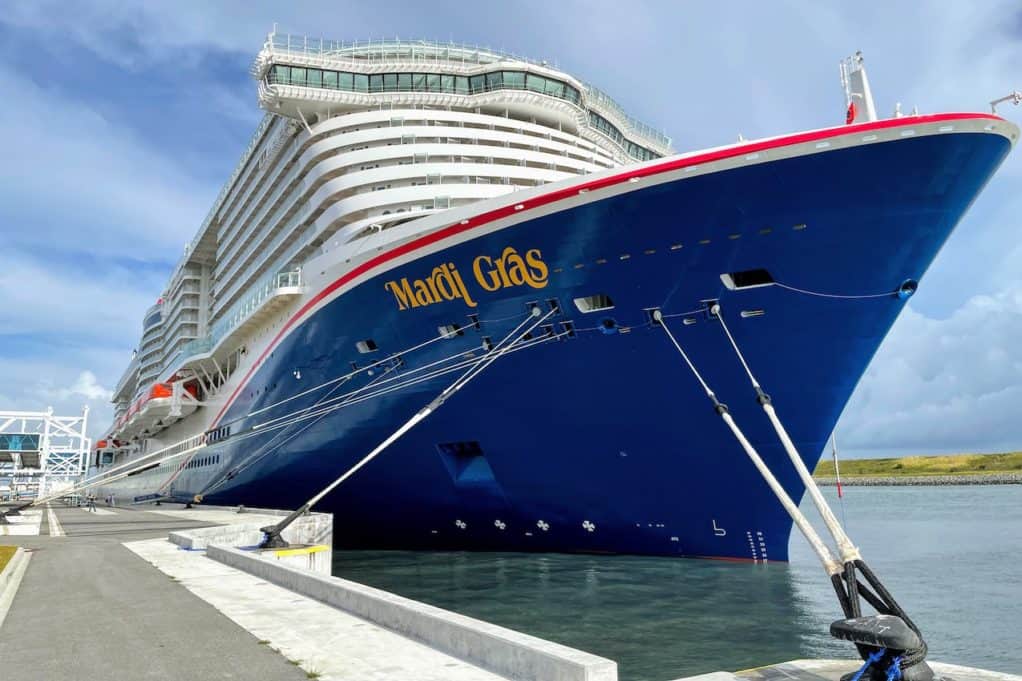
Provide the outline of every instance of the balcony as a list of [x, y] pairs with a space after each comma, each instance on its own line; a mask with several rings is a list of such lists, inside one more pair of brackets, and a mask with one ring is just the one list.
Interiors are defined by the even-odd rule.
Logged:
[[[267, 316], [275, 312], [283, 305], [304, 293], [300, 268], [273, 274], [266, 278], [252, 290], [250, 294], [231, 307], [212, 327], [210, 332], [207, 336], [190, 341], [184, 345], [176, 356], [182, 358], [181, 366], [186, 365], [191, 359], [210, 356], [232, 339], [261, 322]], [[168, 364], [164, 371], [171, 368]]]

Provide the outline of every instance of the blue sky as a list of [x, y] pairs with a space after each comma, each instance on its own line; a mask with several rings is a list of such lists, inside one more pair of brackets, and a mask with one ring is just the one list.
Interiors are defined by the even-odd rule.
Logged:
[[[390, 37], [452, 40], [500, 48], [549, 61], [603, 88], [638, 117], [670, 133], [681, 151], [733, 141], [837, 124], [844, 119], [836, 62], [857, 49], [864, 50], [880, 112], [887, 116], [899, 100], [906, 111], [985, 110], [990, 100], [1022, 86], [1022, 8], [1016, 0], [977, 3], [919, 2], [598, 2], [297, 2], [61, 2], [14, 0], [0, 14], [0, 121], [5, 153], [0, 175], [0, 408], [78, 410], [88, 402], [96, 435], [110, 420], [107, 398], [137, 341], [142, 313], [159, 295], [168, 274], [233, 168], [260, 116], [248, 67], [275, 21], [281, 31], [345, 40]], [[1022, 161], [1016, 152], [1005, 165], [942, 252], [864, 378], [838, 426], [841, 446], [850, 456], [1022, 449], [1022, 268], [1021, 196]], [[1004, 108], [1002, 114], [1022, 121], [1022, 109]]]

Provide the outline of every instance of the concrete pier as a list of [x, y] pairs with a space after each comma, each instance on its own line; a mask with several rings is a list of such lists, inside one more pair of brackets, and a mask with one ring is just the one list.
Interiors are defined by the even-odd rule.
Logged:
[[3, 537], [4, 543], [23, 546], [32, 557], [0, 631], [0, 658], [5, 678], [38, 680], [79, 679], [105, 679], [109, 681], [180, 678], [186, 668], [190, 679], [307, 679], [306, 674], [214, 608], [138, 558], [122, 544], [126, 541], [166, 536], [169, 531], [206, 524], [184, 518], [125, 509], [104, 509], [103, 515], [54, 504], [54, 513], [65, 536], [48, 536], [54, 528], [46, 514], [37, 512], [42, 518], [41, 535], [20, 534]]
[[37, 535], [12, 535], [7, 542], [24, 546], [32, 560], [0, 634], [0, 653], [6, 677], [37, 679], [91, 678], [122, 679], [191, 677], [201, 679], [305, 679], [444, 681], [498, 681], [505, 679], [545, 681], [616, 681], [618, 669], [612, 661], [330, 576], [330, 516], [303, 516], [283, 536], [302, 545], [286, 550], [253, 551], [262, 534], [257, 528], [280, 520], [282, 512], [237, 512], [227, 509], [165, 507], [144, 509], [99, 507], [96, 512], [56, 504], [37, 511]]
[[[0, 576], [0, 658], [5, 678], [51, 680], [76, 678], [118, 680], [186, 678], [204, 679], [331, 679], [356, 681], [617, 681], [617, 665], [610, 660], [329, 575], [333, 519], [317, 514], [302, 517], [284, 534], [292, 549], [258, 551], [254, 546], [261, 537], [258, 527], [278, 521], [283, 512], [201, 508], [98, 508], [95, 512], [56, 504], [24, 514], [0, 542], [23, 547]], [[689, 678], [685, 681], [836, 681], [860, 665], [860, 661], [800, 660], [739, 672], [717, 672]], [[1022, 677], [931, 661], [936, 672], [959, 681], [1022, 681]]]

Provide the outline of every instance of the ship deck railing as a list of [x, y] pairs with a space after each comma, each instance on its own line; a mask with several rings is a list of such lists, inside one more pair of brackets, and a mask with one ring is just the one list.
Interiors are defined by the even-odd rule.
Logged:
[[[542, 68], [560, 71], [556, 64], [530, 58], [504, 51], [476, 45], [426, 40], [389, 39], [345, 42], [299, 35], [271, 33], [264, 47], [264, 52], [281, 53], [286, 56], [319, 57], [341, 62], [347, 61], [353, 65], [382, 64], [394, 62], [442, 65], [447, 64], [478, 65], [482, 66], [510, 61], [523, 63]], [[630, 132], [669, 149], [673, 141], [666, 134], [628, 115], [616, 101], [600, 89], [582, 80], [574, 78], [582, 85], [590, 101], [612, 111], [630, 128]], [[266, 64], [264, 57], [257, 60], [257, 64]]]
[[213, 356], [222, 347], [287, 302], [304, 293], [301, 268], [275, 273], [263, 280], [248, 296], [237, 303], [214, 325], [206, 336], [187, 342], [165, 367], [161, 379], [173, 374], [192, 362]]

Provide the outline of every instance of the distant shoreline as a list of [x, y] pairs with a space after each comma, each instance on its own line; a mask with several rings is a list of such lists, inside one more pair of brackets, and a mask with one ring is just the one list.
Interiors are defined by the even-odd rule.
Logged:
[[[843, 487], [864, 486], [942, 486], [1022, 484], [1022, 473], [996, 473], [994, 474], [930, 475], [913, 476], [909, 475], [889, 476], [850, 476], [841, 478], [841, 483]], [[824, 486], [836, 486], [836, 477], [815, 477], [817, 484]]]
[[[937, 486], [1022, 484], [1022, 451], [992, 454], [962, 454], [865, 459], [846, 459], [840, 461], [838, 470], [843, 486]], [[826, 457], [818, 463], [814, 473], [819, 485], [836, 485], [835, 462]]]

